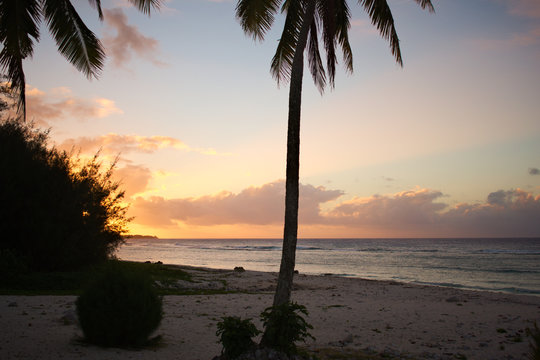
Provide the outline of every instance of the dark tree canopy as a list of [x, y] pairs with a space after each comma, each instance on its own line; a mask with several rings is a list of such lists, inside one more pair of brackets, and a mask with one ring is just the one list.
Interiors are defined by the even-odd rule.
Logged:
[[16, 120], [2, 120], [0, 124], [0, 205], [0, 251], [8, 251], [24, 261], [29, 268], [36, 270], [66, 270], [79, 268], [105, 260], [110, 257], [122, 240], [128, 220], [126, 216], [127, 207], [121, 204], [123, 193], [119, 189], [119, 185], [111, 180], [113, 167], [103, 170], [97, 156], [86, 162], [73, 158], [68, 154], [47, 146], [48, 134]]

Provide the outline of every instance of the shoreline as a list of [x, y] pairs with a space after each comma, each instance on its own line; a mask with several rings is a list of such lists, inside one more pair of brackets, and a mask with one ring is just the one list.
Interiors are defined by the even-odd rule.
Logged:
[[[392, 281], [298, 274], [295, 278], [292, 300], [306, 306], [310, 314], [306, 320], [314, 326], [312, 333], [316, 339], [304, 345], [310, 350], [327, 349], [341, 353], [353, 353], [358, 350], [382, 353], [396, 357], [400, 354], [419, 359], [523, 359], [528, 349], [528, 340], [524, 330], [534, 322], [540, 323], [540, 297], [533, 296], [404, 283]], [[195, 284], [178, 283], [178, 286], [192, 286], [198, 289], [214, 289], [225, 284], [232, 293], [213, 295], [168, 295], [164, 297], [164, 317], [155, 335], [162, 335], [163, 342], [160, 347], [142, 350], [104, 349], [75, 341], [82, 334], [74, 322], [75, 296], [0, 296], [0, 322], [4, 330], [0, 336], [0, 358], [43, 359], [73, 358], [90, 359], [163, 359], [208, 360], [222, 351], [215, 334], [217, 322], [224, 316], [251, 317], [258, 328], [263, 329], [257, 316], [272, 303], [277, 273], [250, 271], [240, 272], [179, 265], [172, 265], [191, 273]]]

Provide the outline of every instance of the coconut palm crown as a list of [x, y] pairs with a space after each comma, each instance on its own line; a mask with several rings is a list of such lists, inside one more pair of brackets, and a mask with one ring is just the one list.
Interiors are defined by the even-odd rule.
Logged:
[[[99, 40], [94, 34], [84, 23], [72, 4], [70, 0], [0, 0], [0, 37], [3, 47], [0, 53], [0, 70], [7, 75], [7, 79], [11, 84], [12, 89], [18, 93], [18, 111], [26, 117], [25, 82], [25, 76], [23, 68], [23, 60], [32, 57], [35, 43], [39, 41], [40, 36], [39, 27], [41, 21], [45, 21], [58, 47], [58, 51], [81, 72], [88, 78], [98, 77], [104, 65], [105, 53]], [[151, 9], [159, 7], [161, 0], [128, 0], [144, 13], [149, 14]], [[97, 10], [99, 18], [103, 19], [101, 0], [87, 0]]]
[[[328, 81], [333, 88], [337, 61], [336, 52], [336, 46], [341, 47], [345, 69], [352, 74], [353, 68], [353, 58], [348, 36], [351, 15], [347, 0], [239, 0], [236, 9], [236, 15], [245, 33], [257, 40], [262, 40], [272, 25], [279, 8], [286, 16], [283, 31], [275, 54], [271, 63], [271, 74], [279, 82], [286, 82], [290, 80], [293, 57], [298, 44], [301, 27], [307, 20], [310, 24], [307, 44], [308, 64], [315, 84], [322, 93]], [[398, 64], [403, 65], [399, 42], [391, 10], [386, 0], [359, 0], [358, 3], [362, 6], [369, 16], [373, 25], [378, 29], [382, 37], [389, 41], [391, 52]], [[434, 8], [430, 0], [413, 0], [424, 9], [434, 12]], [[319, 47], [319, 35], [323, 41], [323, 46], [326, 53], [326, 72], [322, 62]], [[310, 14], [308, 4], [312, 2], [316, 5]]]

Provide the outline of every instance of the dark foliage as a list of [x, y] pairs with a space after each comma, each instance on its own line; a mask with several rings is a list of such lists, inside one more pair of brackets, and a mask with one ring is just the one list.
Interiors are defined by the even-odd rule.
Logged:
[[98, 345], [108, 347], [140, 347], [146, 345], [149, 337], [158, 327], [162, 318], [162, 301], [153, 286], [152, 280], [146, 273], [123, 267], [115, 262], [111, 262], [100, 271], [78, 299], [76, 303], [79, 322], [84, 334], [86, 341]]
[[540, 330], [538, 327], [536, 322], [534, 322], [534, 327], [533, 329], [527, 328], [527, 335], [531, 338], [530, 342], [530, 346], [529, 359], [534, 360], [540, 360]]
[[127, 208], [121, 204], [123, 193], [111, 178], [114, 165], [104, 171], [96, 155], [93, 159], [85, 163], [53, 148], [47, 146], [48, 133], [37, 130], [31, 126], [16, 120], [0, 121], [0, 216], [0, 249], [4, 251], [8, 250], [15, 258], [24, 259], [29, 269], [50, 271], [77, 269], [106, 260], [123, 240], [122, 235], [128, 220], [126, 216]]
[[219, 338], [219, 341], [223, 347], [222, 354], [226, 356], [229, 359], [234, 359], [252, 348], [256, 345], [251, 338], [261, 333], [255, 326], [250, 319], [245, 319], [243, 320], [239, 317], [233, 316], [231, 317], [223, 317], [222, 321], [218, 322], [216, 334]]
[[269, 307], [260, 315], [263, 322], [265, 330], [261, 345], [273, 348], [288, 354], [297, 354], [296, 342], [301, 341], [305, 342], [307, 338], [316, 339], [309, 333], [309, 329], [313, 329], [312, 325], [307, 323], [301, 314], [308, 316], [307, 309], [302, 305], [293, 302], [289, 302], [281, 305]]

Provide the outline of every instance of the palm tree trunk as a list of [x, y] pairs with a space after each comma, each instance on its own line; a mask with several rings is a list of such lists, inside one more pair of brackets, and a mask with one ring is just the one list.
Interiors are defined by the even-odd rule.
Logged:
[[304, 51], [306, 47], [308, 35], [314, 16], [316, 0], [309, 0], [306, 5], [303, 23], [300, 31], [291, 69], [289, 100], [287, 151], [285, 215], [284, 234], [280, 270], [273, 305], [280, 305], [290, 301], [295, 264], [295, 255], [297, 242], [299, 187], [300, 126], [301, 108], [302, 83], [304, 63]]

